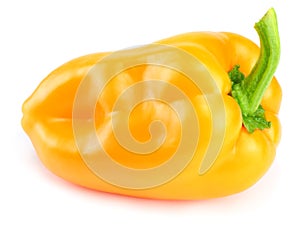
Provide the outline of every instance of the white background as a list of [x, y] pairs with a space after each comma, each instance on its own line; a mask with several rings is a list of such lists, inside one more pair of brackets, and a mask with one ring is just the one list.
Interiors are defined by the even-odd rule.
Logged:
[[[0, 133], [1, 137], [0, 172], [0, 230], [162, 230], [272, 230], [276, 228], [288, 230], [299, 230], [300, 192], [299, 188], [300, 150], [299, 101], [300, 97], [299, 62], [299, 24], [300, 20], [297, 1], [285, 1], [273, 0], [257, 1], [223, 0], [195, 1], [114, 1], [20, 1], [13, 0], [0, 3], [0, 59], [1, 75], [0, 94], [1, 106]], [[281, 61], [276, 74], [283, 89], [283, 100], [280, 114], [283, 130], [282, 140], [278, 149], [275, 162], [265, 176], [254, 186], [242, 193], [224, 198], [205, 201], [179, 202], [156, 201], [123, 197], [83, 189], [68, 183], [55, 176], [42, 166], [28, 138], [23, 131], [20, 125], [22, 103], [32, 92], [41, 80], [52, 70], [63, 63], [78, 56], [99, 51], [115, 50], [141, 44], [149, 43], [162, 38], [185, 32], [209, 30], [214, 31], [232, 31], [258, 41], [253, 25], [271, 6], [275, 7], [278, 16], [282, 47]]]

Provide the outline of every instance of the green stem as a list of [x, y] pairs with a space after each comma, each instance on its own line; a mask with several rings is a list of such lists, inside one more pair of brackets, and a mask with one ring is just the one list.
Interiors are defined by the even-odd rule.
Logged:
[[259, 36], [261, 48], [260, 49], [260, 56], [248, 77], [246, 78], [240, 73], [237, 66], [233, 68], [233, 70], [228, 72], [233, 84], [231, 94], [239, 104], [243, 115], [243, 122], [248, 131], [253, 132], [256, 128], [262, 129], [270, 127], [270, 122], [265, 121], [264, 111], [260, 104], [264, 94], [272, 79], [279, 62], [280, 52], [280, 42], [276, 14], [273, 8], [271, 8], [258, 23], [255, 24], [255, 28]]
[[279, 62], [280, 54], [280, 42], [276, 14], [272, 7], [263, 18], [259, 22], [255, 24], [255, 28], [260, 38], [261, 50], [259, 58], [256, 64], [249, 75], [245, 80], [244, 86], [247, 92], [249, 101], [249, 108], [247, 109], [247, 113], [252, 114], [255, 112], [260, 104], [264, 94], [272, 79]]

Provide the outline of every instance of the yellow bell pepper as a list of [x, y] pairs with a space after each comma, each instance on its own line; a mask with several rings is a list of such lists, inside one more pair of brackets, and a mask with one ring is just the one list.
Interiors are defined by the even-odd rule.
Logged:
[[[273, 74], [279, 62], [280, 46], [275, 10], [271, 9], [255, 26], [260, 38], [261, 49], [246, 37], [232, 33], [197, 32], [183, 34], [162, 40], [148, 46], [117, 52], [98, 53], [80, 57], [62, 65], [47, 76], [23, 105], [23, 113], [22, 126], [29, 136], [38, 155], [44, 165], [55, 174], [69, 181], [87, 188], [113, 193], [137, 197], [163, 199], [177, 199], [184, 200], [220, 197], [243, 191], [258, 181], [269, 168], [274, 158], [281, 132], [279, 120], [277, 116], [281, 100], [281, 88]], [[211, 90], [205, 90], [206, 81], [198, 82], [186, 74], [191, 69], [199, 76], [211, 77], [216, 86]], [[161, 65], [165, 58], [176, 66], [176, 62], [180, 60], [178, 68], [183, 68], [187, 72]], [[124, 63], [132, 60], [140, 64], [126, 69]], [[217, 136], [221, 142], [213, 145]], [[101, 74], [114, 76], [105, 78]], [[185, 146], [178, 148], [183, 141]], [[127, 148], [131, 145], [133, 141], [133, 149]], [[177, 61], [176, 54], [180, 57]]]

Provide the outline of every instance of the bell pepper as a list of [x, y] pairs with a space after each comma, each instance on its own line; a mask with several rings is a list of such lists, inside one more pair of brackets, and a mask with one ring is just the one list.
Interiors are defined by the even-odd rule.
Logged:
[[[260, 48], [253, 42], [238, 34], [226, 32], [196, 32], [182, 34], [156, 42], [149, 47], [133, 48], [117, 53], [111, 52], [91, 54], [70, 61], [59, 67], [47, 76], [23, 105], [22, 125], [29, 137], [42, 163], [57, 176], [81, 186], [100, 191], [143, 198], [188, 200], [221, 197], [240, 192], [255, 184], [265, 173], [272, 164], [281, 133], [278, 115], [282, 95], [280, 86], [274, 75], [280, 57], [280, 45], [275, 11], [272, 7], [255, 26], [260, 39]], [[199, 88], [199, 84], [205, 85], [206, 81], [191, 80], [186, 74], [168, 67], [151, 63], [158, 59], [164, 60], [164, 48], [177, 50], [191, 57], [179, 62], [185, 69], [194, 68], [199, 77], [209, 74], [216, 86], [210, 92]], [[153, 61], [125, 69], [123, 63], [138, 58]], [[100, 71], [121, 68], [119, 73], [111, 72], [112, 78], [104, 78]], [[208, 155], [208, 150], [219, 145], [213, 145], [217, 135], [221, 134], [221, 142], [218, 149]], [[172, 163], [172, 158], [183, 139], [186, 145]], [[153, 141], [158, 148], [149, 152], [142, 148]], [[136, 150], [129, 150], [123, 142], [136, 142]], [[183, 95], [189, 100], [181, 101], [175, 97]], [[194, 67], [191, 60], [195, 60], [200, 64]], [[95, 92], [95, 85], [103, 87]], [[135, 48], [139, 51], [137, 58], [134, 53]], [[209, 103], [218, 98], [218, 103]], [[184, 130], [184, 125], [189, 125], [188, 130]], [[106, 63], [105, 58], [113, 56]], [[96, 76], [87, 81], [88, 76]], [[192, 120], [198, 123], [190, 125]], [[181, 93], [172, 94], [173, 90]], [[160, 95], [163, 99], [156, 99]], [[99, 63], [101, 68], [96, 69]], [[146, 97], [144, 101], [140, 96]]]

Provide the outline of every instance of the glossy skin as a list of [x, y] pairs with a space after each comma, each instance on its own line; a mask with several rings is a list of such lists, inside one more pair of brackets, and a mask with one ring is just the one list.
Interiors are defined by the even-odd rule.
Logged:
[[277, 116], [281, 100], [281, 89], [276, 79], [273, 79], [264, 96], [262, 105], [266, 112], [267, 119], [272, 122], [271, 129], [257, 130], [250, 135], [242, 125], [242, 115], [238, 104], [229, 94], [231, 90], [231, 83], [227, 73], [236, 65], [240, 65], [240, 70], [247, 76], [258, 58], [260, 49], [252, 42], [240, 35], [228, 33], [196, 32], [176, 36], [156, 42], [175, 46], [184, 50], [198, 58], [208, 69], [216, 81], [219, 88], [222, 93], [226, 112], [226, 133], [224, 143], [216, 161], [208, 172], [203, 175], [199, 175], [199, 166], [209, 143], [212, 126], [210, 111], [203, 95], [196, 89], [180, 74], [160, 67], [144, 66], [127, 71], [117, 76], [107, 87], [100, 98], [96, 108], [96, 127], [100, 127], [98, 136], [103, 137], [105, 133], [104, 145], [110, 155], [116, 160], [124, 165], [134, 168], [147, 168], [156, 166], [169, 159], [175, 149], [180, 132], [180, 124], [172, 110], [158, 102], [150, 102], [136, 107], [130, 118], [130, 128], [133, 136], [140, 141], [147, 141], [150, 136], [147, 132], [150, 122], [158, 118], [165, 124], [167, 132], [166, 140], [163, 147], [150, 156], [141, 158], [133, 155], [119, 146], [117, 142], [112, 135], [109, 125], [109, 113], [112, 109], [112, 105], [121, 92], [133, 83], [146, 79], [160, 79], [168, 81], [181, 89], [189, 96], [197, 113], [201, 130], [201, 136], [195, 156], [182, 173], [177, 176], [172, 180], [158, 187], [142, 190], [127, 189], [114, 186], [102, 180], [93, 174], [83, 161], [78, 151], [74, 137], [72, 126], [72, 109], [75, 95], [80, 82], [94, 64], [109, 53], [101, 53], [84, 56], [71, 61], [63, 65], [51, 73], [39, 86], [24, 104], [23, 109], [24, 116], [22, 122], [23, 128], [29, 136], [43, 164], [56, 175], [81, 186], [106, 192], [145, 198], [190, 200], [220, 197], [243, 191], [258, 181], [269, 168], [275, 156], [276, 147], [280, 139], [280, 123]]

